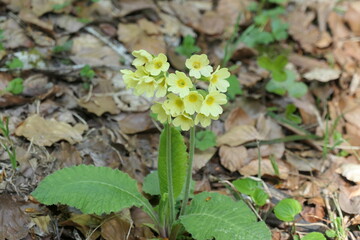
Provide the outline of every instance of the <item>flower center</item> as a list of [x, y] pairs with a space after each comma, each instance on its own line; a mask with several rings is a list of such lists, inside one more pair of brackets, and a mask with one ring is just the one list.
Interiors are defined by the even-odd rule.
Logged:
[[177, 82], [178, 87], [183, 88], [186, 86], [186, 82], [182, 79], [179, 79]]
[[193, 65], [194, 69], [199, 69], [201, 66], [200, 62], [194, 62]]
[[160, 61], [156, 61], [155, 64], [154, 64], [156, 69], [160, 69], [162, 66], [162, 62]]
[[196, 102], [198, 98], [197, 97], [195, 94], [190, 94], [188, 99], [189, 99], [190, 102]]
[[211, 96], [209, 97], [207, 97], [206, 102], [206, 104], [211, 105], [215, 102], [215, 98]]
[[175, 101], [175, 105], [180, 108], [183, 107], [183, 101], [181, 99], [178, 99]]
[[215, 75], [211, 78], [211, 83], [213, 83], [214, 84], [218, 82], [218, 77], [219, 76]]

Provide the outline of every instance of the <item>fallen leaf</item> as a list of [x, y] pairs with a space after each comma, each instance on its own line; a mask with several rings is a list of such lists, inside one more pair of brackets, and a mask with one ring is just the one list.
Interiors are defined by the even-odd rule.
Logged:
[[313, 70], [315, 68], [320, 68], [320, 69], [324, 68], [328, 68], [328, 66], [326, 62], [306, 56], [301, 55], [294, 53], [293, 53], [289, 55], [289, 62], [293, 63], [296, 66], [300, 68], [300, 72], [304, 72]]
[[314, 158], [306, 158], [299, 156], [296, 154], [289, 151], [288, 150], [285, 154], [286, 158], [286, 161], [296, 168], [299, 171], [315, 171], [313, 170], [319, 171], [323, 168], [322, 167], [324, 164], [323, 160]]
[[51, 226], [52, 226], [51, 219], [49, 215], [45, 215], [47, 216], [39, 216], [32, 218], [32, 220], [36, 225], [38, 227], [37, 234], [41, 236], [45, 236], [50, 234]]
[[324, 68], [316, 68], [304, 74], [303, 77], [308, 80], [314, 80], [322, 82], [330, 82], [328, 81], [339, 79], [341, 74], [341, 71], [336, 69]]
[[[258, 160], [252, 160], [250, 163], [243, 167], [239, 170], [240, 174], [244, 175], [245, 176], [257, 175], [258, 173], [258, 168], [259, 164]], [[262, 159], [261, 162], [261, 176], [267, 175], [270, 176], [276, 176], [275, 172], [270, 160], [268, 159]], [[282, 161], [278, 161], [279, 177], [279, 178], [283, 179], [287, 179], [290, 171]]]
[[147, 0], [121, 0], [120, 2], [119, 0], [120, 10], [119, 17], [123, 17], [134, 12], [146, 10], [152, 10], [155, 12], [157, 12], [157, 7], [153, 1]]
[[197, 30], [208, 35], [219, 35], [223, 33], [225, 28], [225, 23], [221, 17], [215, 12], [211, 11], [208, 11], [203, 15], [197, 28]]
[[347, 187], [340, 187], [339, 202], [339, 204], [342, 210], [347, 213], [352, 214], [360, 214], [360, 185], [355, 185], [357, 186]]
[[53, 30], [53, 25], [49, 22], [44, 21], [39, 19], [31, 10], [27, 9], [22, 9], [19, 14], [19, 18], [24, 21], [28, 23], [33, 24], [43, 29], [49, 31], [47, 32], [52, 32]]
[[85, 26], [85, 24], [80, 22], [78, 19], [72, 16], [68, 15], [55, 15], [57, 16], [52, 16], [51, 20], [55, 23], [53, 24], [65, 30], [70, 33], [78, 32], [81, 28]]
[[209, 148], [204, 151], [201, 151], [197, 149], [195, 151], [193, 166], [193, 171], [196, 172], [205, 166], [208, 161], [213, 157], [217, 150], [216, 148]]
[[232, 110], [231, 111], [227, 117], [227, 118], [224, 125], [225, 126], [225, 130], [228, 131], [232, 128], [239, 125], [253, 125], [255, 124], [255, 120], [251, 118], [250, 117], [241, 107], [237, 107]]
[[22, 239], [28, 235], [30, 219], [28, 215], [21, 209], [26, 203], [15, 196], [7, 195], [9, 194], [2, 193], [0, 196], [0, 240], [17, 240]]
[[126, 134], [132, 134], [146, 131], [155, 127], [148, 112], [144, 112], [140, 113], [135, 113], [129, 114], [124, 118], [119, 121], [118, 122], [121, 131]]
[[56, 159], [57, 159], [57, 164], [59, 165], [59, 169], [66, 167], [69, 167], [82, 164], [82, 158], [79, 151], [73, 146], [70, 144], [66, 142], [61, 142], [59, 147], [56, 147], [54, 151], [50, 154]]
[[249, 162], [246, 162], [247, 158], [247, 151], [245, 147], [244, 146], [232, 147], [231, 147], [224, 145], [220, 147], [219, 152], [220, 160], [221, 164], [231, 172], [238, 171], [245, 165]]
[[41, 146], [50, 146], [56, 142], [61, 140], [65, 140], [72, 144], [82, 141], [82, 137], [81, 135], [84, 131], [86, 127], [82, 124], [78, 124], [73, 127], [68, 124], [63, 122], [59, 122], [55, 120], [47, 120], [43, 118], [36, 114], [29, 117], [16, 128], [15, 133], [18, 136], [23, 136], [35, 144]]
[[71, 214], [70, 218], [64, 221], [60, 222], [61, 227], [62, 226], [69, 226], [76, 227], [84, 236], [88, 236], [90, 231], [92, 233], [90, 237], [89, 235], [89, 240], [93, 240], [97, 239], [101, 235], [99, 230], [93, 231], [91, 230], [101, 225], [102, 219], [101, 217], [95, 215], [87, 214]]
[[359, 35], [360, 33], [360, 2], [350, 2], [347, 11], [345, 12], [344, 19], [350, 27], [352, 31], [355, 35]]
[[262, 140], [263, 138], [259, 133], [254, 126], [248, 125], [240, 125], [233, 128], [228, 131], [223, 135], [218, 137], [217, 140], [217, 146], [226, 145], [233, 146], [237, 146], [245, 143], [251, 141], [258, 140]]
[[344, 164], [339, 168], [335, 171], [340, 174], [350, 181], [352, 181], [356, 183], [360, 183], [360, 164], [357, 164], [348, 163]]
[[80, 34], [80, 35], [72, 39], [73, 43], [71, 51], [72, 55], [70, 56], [71, 60], [78, 64], [88, 64], [91, 66], [105, 66], [120, 67], [120, 57], [113, 49], [109, 47], [104, 45], [99, 39], [90, 34]]
[[101, 226], [101, 236], [106, 240], [117, 240], [128, 239], [129, 234], [132, 226], [132, 221], [130, 217], [131, 216], [123, 216], [119, 214], [120, 215], [111, 216], [106, 220], [104, 222]]
[[30, 48], [34, 46], [33, 42], [30, 39], [26, 34], [23, 29], [19, 26], [17, 22], [11, 18], [0, 24], [0, 29], [4, 30], [3, 34], [4, 38], [2, 41], [6, 49], [14, 49], [20, 47]]
[[88, 101], [87, 96], [86, 96], [80, 99], [78, 102], [79, 105], [84, 108], [88, 111], [97, 115], [98, 116], [100, 116], [107, 112], [112, 114], [116, 114], [120, 113], [120, 110], [117, 105], [113, 97], [112, 96], [104, 95], [92, 95], [90, 99]]
[[38, 16], [40, 16], [48, 12], [54, 11], [54, 5], [63, 5], [65, 4], [70, 6], [73, 0], [32, 0], [31, 3], [32, 11]]

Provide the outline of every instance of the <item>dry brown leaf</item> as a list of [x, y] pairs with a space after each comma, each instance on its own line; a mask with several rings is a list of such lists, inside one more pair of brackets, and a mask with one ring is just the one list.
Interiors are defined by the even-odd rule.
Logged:
[[6, 21], [0, 24], [0, 28], [4, 30], [3, 34], [4, 38], [2, 41], [6, 50], [7, 48], [14, 49], [19, 47], [23, 47], [30, 48], [34, 46], [33, 42], [29, 39], [23, 29], [19, 26], [17, 22], [11, 18]]
[[49, 234], [50, 234], [50, 230], [52, 225], [51, 219], [49, 215], [45, 215], [47, 216], [39, 216], [32, 218], [32, 221], [35, 223], [39, 230], [38, 229], [37, 234], [41, 236], [45, 236]]
[[314, 49], [316, 44], [320, 38], [320, 33], [316, 26], [311, 23], [315, 17], [315, 12], [305, 12], [299, 9], [298, 9], [288, 14], [287, 19], [289, 26], [289, 33], [295, 40], [299, 42], [302, 48], [306, 51], [312, 53]]
[[104, 46], [102, 42], [98, 39], [92, 35], [88, 34], [81, 34], [73, 39], [73, 44], [71, 52], [73, 55], [69, 57], [77, 64], [88, 64], [90, 65], [120, 67], [119, 56], [114, 50], [107, 46]]
[[119, 240], [128, 239], [129, 233], [132, 226], [132, 221], [130, 217], [131, 216], [127, 216], [117, 215], [115, 216], [111, 216], [106, 220], [104, 222], [101, 226], [101, 236], [106, 240]]
[[248, 125], [240, 125], [233, 128], [228, 131], [223, 135], [218, 137], [217, 140], [217, 146], [226, 145], [233, 146], [237, 146], [245, 143], [251, 141], [258, 140], [262, 140], [263, 138], [255, 128], [254, 126]]
[[84, 108], [88, 111], [97, 115], [97, 116], [101, 116], [103, 114], [107, 112], [112, 114], [116, 114], [120, 113], [120, 110], [117, 105], [113, 97], [112, 96], [104, 95], [92, 95], [90, 99], [88, 100], [87, 101], [87, 96], [83, 97], [78, 102], [79, 105]]
[[249, 162], [246, 162], [247, 158], [247, 151], [245, 147], [244, 146], [232, 147], [231, 147], [224, 145], [220, 147], [219, 152], [219, 153], [221, 164], [231, 172], [238, 171], [245, 165]]
[[289, 55], [289, 62], [293, 63], [296, 66], [300, 68], [300, 72], [307, 71], [309, 71], [315, 68], [327, 68], [328, 66], [326, 62], [316, 59], [306, 56], [301, 55], [294, 53], [293, 53]]
[[239, 125], [255, 125], [255, 120], [249, 117], [249, 116], [242, 108], [238, 107], [236, 108], [234, 108], [229, 114], [225, 122], [224, 127], [225, 125], [225, 130], [228, 131], [232, 128]]
[[61, 140], [65, 140], [72, 144], [82, 141], [82, 134], [85, 130], [86, 126], [82, 124], [78, 124], [73, 127], [68, 124], [63, 122], [59, 122], [55, 120], [47, 120], [36, 114], [29, 117], [16, 128], [15, 133], [18, 136], [23, 136], [35, 144], [41, 146], [51, 146], [52, 144]]
[[200, 11], [195, 5], [193, 1], [188, 1], [183, 3], [179, 3], [171, 0], [170, 5], [171, 9], [175, 12], [175, 14], [179, 19], [182, 22], [186, 25], [191, 27], [195, 27], [198, 26], [202, 16], [201, 17]]
[[360, 214], [360, 185], [355, 185], [357, 186], [347, 187], [340, 187], [339, 202], [341, 209], [347, 213], [352, 214]]
[[160, 26], [150, 21], [145, 18], [141, 18], [137, 23], [139, 28], [140, 27], [146, 34], [150, 35], [153, 35], [160, 34]]
[[[31, 0], [31, 5], [32, 9], [31, 10], [38, 16], [40, 16], [48, 12], [54, 11], [54, 5], [60, 5], [68, 3], [69, 3], [70, 6], [73, 0]], [[62, 10], [64, 10], [63, 8]]]
[[[246, 176], [257, 175], [258, 173], [258, 167], [259, 163], [258, 160], [252, 160], [250, 163], [240, 169], [239, 171], [242, 175]], [[271, 176], [276, 176], [270, 160], [268, 159], [262, 159], [261, 162], [261, 174], [262, 176], [266, 175]], [[289, 170], [286, 166], [282, 161], [278, 161], [279, 177], [282, 179], [287, 179], [289, 174]]]
[[311, 158], [304, 158], [293, 153], [289, 151], [288, 150], [285, 154], [286, 158], [286, 161], [296, 168], [299, 171], [312, 171], [317, 170], [315, 171], [320, 171], [324, 163], [321, 159]]
[[122, 0], [120, 2], [119, 0], [120, 10], [119, 17], [122, 17], [137, 11], [147, 10], [152, 9], [153, 11], [157, 11], [157, 7], [152, 0]]
[[351, 2], [353, 3], [349, 3], [349, 6], [344, 16], [344, 19], [350, 27], [352, 31], [355, 35], [359, 35], [360, 33], [360, 2]]
[[28, 23], [33, 24], [41, 28], [51, 32], [53, 30], [53, 26], [52, 23], [41, 20], [31, 11], [28, 9], [22, 9], [19, 14], [19, 18], [24, 21]]
[[86, 24], [80, 22], [78, 19], [72, 16], [68, 15], [55, 15], [57, 16], [52, 16], [52, 19], [55, 25], [65, 30], [70, 33], [77, 32]]
[[[249, 4], [248, 0], [237, 1], [229, 0], [220, 0], [217, 5], [217, 9], [216, 9], [219, 15], [224, 20], [226, 27], [227, 27], [233, 31], [233, 27], [235, 24], [239, 14], [245, 13], [244, 12], [248, 9], [246, 9]], [[243, 18], [242, 21], [246, 20], [247, 19]]]
[[[85, 236], [87, 236], [94, 226], [100, 226], [102, 221], [101, 217], [95, 215], [83, 214], [71, 214], [70, 218], [66, 220], [61, 222], [61, 226], [71, 226], [75, 227]], [[99, 230], [92, 232], [91, 236], [89, 236], [89, 239], [92, 240], [99, 238], [100, 234]]]
[[30, 220], [29, 216], [21, 209], [26, 203], [18, 199], [18, 197], [9, 195], [4, 193], [0, 195], [0, 240], [17, 240], [22, 239], [28, 235], [29, 226]]
[[140, 113], [135, 113], [129, 114], [124, 118], [119, 121], [118, 122], [121, 131], [126, 134], [132, 134], [146, 131], [155, 127], [151, 118], [149, 114], [149, 112], [144, 112]]
[[356, 183], [360, 183], [360, 164], [357, 164], [348, 163], [344, 164], [339, 168], [335, 171], [340, 174], [350, 181], [352, 181]]
[[53, 151], [51, 155], [58, 160], [57, 163], [58, 164], [60, 169], [66, 167], [70, 167], [76, 165], [80, 165], [82, 162], [82, 158], [79, 151], [73, 146], [70, 144], [66, 142], [61, 142], [59, 147], [58, 147]]
[[197, 30], [208, 35], [219, 35], [223, 33], [225, 28], [225, 23], [221, 17], [215, 12], [211, 11], [207, 11], [202, 17], [198, 26]]
[[195, 172], [199, 170], [206, 165], [207, 162], [213, 157], [217, 150], [216, 148], [209, 148], [204, 151], [201, 151], [197, 149], [195, 151], [193, 167], [193, 171]]
[[316, 68], [304, 74], [303, 77], [308, 80], [314, 80], [322, 82], [328, 82], [332, 80], [335, 80], [339, 78], [341, 74], [341, 71], [336, 69], [324, 68]]
[[[162, 34], [154, 35], [150, 35], [146, 33], [147, 30], [142, 28], [137, 24], [124, 24], [120, 23], [118, 26], [118, 39], [131, 51], [142, 49], [146, 50], [151, 53], [155, 55], [162, 53], [166, 53], [166, 45]], [[150, 23], [142, 23], [144, 27], [151, 24], [153, 29], [152, 32], [154, 32], [154, 24]]]

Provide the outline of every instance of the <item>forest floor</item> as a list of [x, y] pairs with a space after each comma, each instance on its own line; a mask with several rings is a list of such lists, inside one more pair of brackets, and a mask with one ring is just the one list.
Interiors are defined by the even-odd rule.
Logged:
[[[10, 136], [0, 135], [0, 142], [16, 151], [17, 169], [13, 170], [9, 155], [0, 147], [0, 239], [104, 239], [111, 240], [122, 239], [130, 232], [128, 239], [149, 239], [157, 237], [148, 227], [141, 225], [143, 212], [136, 208], [130, 208], [128, 220], [117, 219], [110, 215], [99, 216], [82, 214], [76, 209], [65, 206], [44, 206], [31, 197], [31, 193], [43, 178], [61, 168], [82, 164], [109, 167], [122, 170], [141, 183], [146, 175], [157, 168], [157, 151], [161, 126], [150, 116], [151, 98], [133, 95], [133, 91], [126, 88], [119, 70], [132, 68], [132, 50], [144, 49], [153, 54], [166, 53], [173, 70], [185, 70], [184, 60], [193, 53], [207, 53], [212, 65], [228, 67], [233, 76], [223, 115], [207, 129], [215, 134], [217, 140], [199, 139], [195, 155], [194, 169], [195, 193], [214, 191], [230, 195], [227, 183], [245, 176], [260, 177], [266, 184], [270, 199], [259, 211], [266, 219], [274, 240], [292, 239], [289, 226], [275, 219], [270, 210], [279, 200], [290, 197], [301, 202], [302, 210], [296, 222], [296, 231], [300, 236], [313, 231], [324, 233], [332, 228], [345, 234], [334, 239], [360, 239], [360, 86], [360, 1], [313, 0], [267, 1], [241, 0], [154, 1], [148, 0], [0, 0], [0, 116], [9, 126]], [[259, 172], [259, 155], [261, 159], [261, 168]], [[278, 81], [285, 74], [285, 79]]]

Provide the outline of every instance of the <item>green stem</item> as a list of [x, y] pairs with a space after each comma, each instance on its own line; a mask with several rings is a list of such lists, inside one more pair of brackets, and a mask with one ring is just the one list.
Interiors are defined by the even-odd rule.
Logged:
[[172, 179], [173, 181], [172, 174], [172, 158], [171, 149], [172, 145], [171, 140], [171, 128], [170, 124], [166, 124], [165, 126], [166, 136], [166, 162], [168, 186], [167, 185], [168, 191], [168, 200], [170, 211], [170, 213], [168, 223], [168, 234], [170, 234], [173, 222], [174, 222], [175, 218], [175, 207], [173, 190], [173, 186]]
[[183, 198], [180, 214], [180, 216], [184, 214], [189, 198], [190, 192], [190, 188], [192, 177], [192, 168], [194, 156], [195, 146], [195, 126], [190, 128], [190, 138], [189, 155], [188, 162], [186, 180], [185, 187], [185, 191], [184, 200]]

